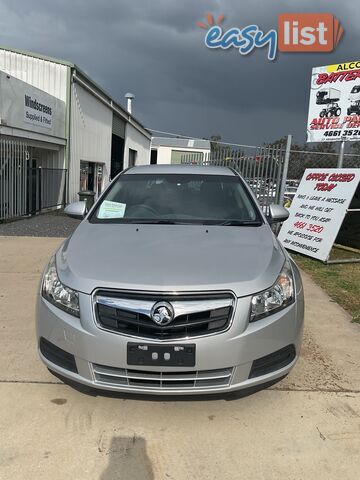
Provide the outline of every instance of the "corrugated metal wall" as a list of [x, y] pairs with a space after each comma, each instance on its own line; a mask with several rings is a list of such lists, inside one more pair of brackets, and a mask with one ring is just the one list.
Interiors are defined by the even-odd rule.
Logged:
[[66, 102], [67, 80], [67, 74], [68, 66], [46, 60], [37, 58], [27, 55], [2, 49], [0, 49], [0, 69], [8, 74], [28, 83]]
[[129, 123], [126, 123], [126, 135], [124, 153], [124, 168], [129, 167], [129, 150], [131, 149], [137, 152], [136, 157], [136, 165], [142, 165], [150, 163], [150, 139], [141, 134], [140, 132]]
[[78, 197], [77, 193], [80, 187], [80, 161], [94, 162], [103, 164], [103, 174], [105, 181], [109, 178], [110, 172], [111, 147], [112, 125], [113, 114], [111, 109], [107, 107], [95, 97], [88, 92], [79, 84], [73, 83], [71, 95], [71, 115], [70, 122], [71, 126], [70, 139], [70, 164], [71, 166], [69, 174], [69, 201], [77, 201]]

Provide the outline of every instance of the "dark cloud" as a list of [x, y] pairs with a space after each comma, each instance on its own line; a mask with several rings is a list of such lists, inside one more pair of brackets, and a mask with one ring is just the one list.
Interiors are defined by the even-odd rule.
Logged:
[[[157, 0], [153, 1], [107, 0], [103, 1], [81, 0], [50, 2], [46, 0], [2, 0], [0, 24], [3, 45], [25, 49], [69, 60], [77, 64], [123, 104], [123, 94], [130, 91], [136, 94], [134, 106], [136, 116], [148, 127], [200, 137], [220, 133], [225, 141], [249, 144], [260, 143], [293, 133], [299, 141], [304, 141], [311, 70], [313, 66], [358, 59], [358, 26], [360, 14], [350, 0], [335, 4], [322, 0], [315, 2], [307, 0], [273, 2], [254, 0], [247, 3], [236, 0], [223, 1]], [[338, 49], [330, 54], [279, 54], [275, 62], [268, 62], [265, 50], [257, 50], [247, 57], [241, 57], [236, 50], [222, 51], [209, 51], [203, 43], [205, 31], [196, 26], [196, 22], [203, 19], [205, 13], [225, 14], [225, 25], [242, 27], [250, 23], [256, 23], [264, 30], [276, 27], [278, 13], [329, 11], [338, 17], [345, 29], [345, 35]]]

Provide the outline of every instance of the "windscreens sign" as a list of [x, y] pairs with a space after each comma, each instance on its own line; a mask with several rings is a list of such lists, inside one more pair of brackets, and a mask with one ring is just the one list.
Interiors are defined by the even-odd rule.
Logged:
[[313, 68], [312, 73], [307, 130], [307, 141], [312, 142], [353, 141], [360, 141], [360, 61], [355, 61], [346, 63]]
[[54, 107], [48, 96], [45, 100], [38, 95], [24, 93], [24, 121], [33, 125], [49, 129], [52, 129], [52, 118]]
[[360, 179], [360, 169], [306, 169], [291, 205], [289, 218], [284, 223], [278, 237], [285, 248], [296, 251], [326, 262], [338, 234], [348, 208], [355, 193]]
[[0, 70], [0, 115], [2, 128], [18, 128], [24, 131], [64, 139], [66, 138], [65, 127], [65, 102], [39, 89]]

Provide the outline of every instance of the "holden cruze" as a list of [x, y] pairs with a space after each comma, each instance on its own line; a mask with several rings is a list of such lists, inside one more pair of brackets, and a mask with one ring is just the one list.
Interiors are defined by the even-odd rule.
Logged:
[[189, 394], [226, 392], [268, 383], [286, 375], [296, 363], [301, 345], [304, 312], [303, 289], [298, 269], [274, 235], [270, 223], [285, 221], [289, 213], [282, 207], [272, 204], [268, 218], [264, 215], [250, 189], [236, 171], [224, 167], [169, 165], [131, 167], [118, 175], [87, 214], [84, 201], [71, 204], [65, 209], [69, 215], [83, 220], [70, 238], [63, 242], [50, 260], [43, 274], [37, 302], [37, 334], [39, 354], [46, 366], [56, 373], [80, 383], [100, 389], [128, 392], [172, 394]]

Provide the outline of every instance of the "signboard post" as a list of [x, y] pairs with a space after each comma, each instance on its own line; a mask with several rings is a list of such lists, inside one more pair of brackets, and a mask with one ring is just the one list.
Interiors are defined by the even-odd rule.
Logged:
[[360, 169], [306, 169], [290, 208], [290, 213], [289, 217], [282, 227], [278, 237], [285, 248], [304, 254], [323, 261], [327, 261], [331, 250], [360, 180]]
[[360, 141], [360, 61], [354, 61], [345, 63], [313, 68], [312, 75], [307, 128], [307, 142], [315, 142], [354, 141]]

